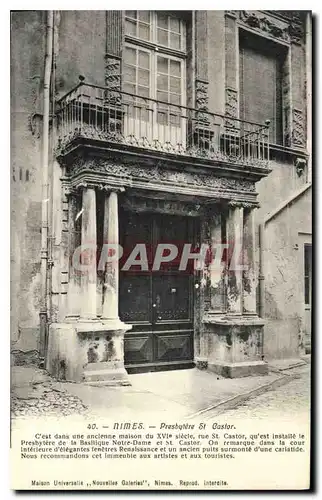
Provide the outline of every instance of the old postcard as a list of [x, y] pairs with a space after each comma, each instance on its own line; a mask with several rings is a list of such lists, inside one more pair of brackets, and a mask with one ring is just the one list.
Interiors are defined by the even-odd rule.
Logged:
[[11, 16], [11, 488], [20, 490], [310, 490], [310, 406], [312, 270], [312, 110], [312, 12], [301, 10], [12, 10]]

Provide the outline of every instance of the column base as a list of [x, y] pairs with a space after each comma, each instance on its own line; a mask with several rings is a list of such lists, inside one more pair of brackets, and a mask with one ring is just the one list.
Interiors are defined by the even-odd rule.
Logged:
[[208, 370], [226, 378], [240, 378], [249, 376], [262, 375], [268, 375], [268, 364], [262, 361], [256, 361], [229, 363], [221, 363], [216, 361], [214, 362], [208, 362]]
[[195, 362], [195, 366], [200, 370], [206, 370], [208, 367], [208, 359], [204, 357], [197, 356], [194, 360]]
[[123, 362], [101, 362], [97, 363], [89, 363], [84, 371], [84, 381], [87, 385], [102, 386], [129, 386], [131, 385], [129, 381], [128, 374], [125, 369]]
[[107, 321], [95, 320], [91, 322], [81, 320], [78, 321], [52, 324], [49, 329], [48, 346], [46, 364], [47, 371], [54, 377], [59, 380], [88, 383], [98, 385], [121, 386], [130, 384], [127, 373], [124, 367], [124, 360], [123, 341], [125, 332], [133, 327], [125, 324], [118, 319]]

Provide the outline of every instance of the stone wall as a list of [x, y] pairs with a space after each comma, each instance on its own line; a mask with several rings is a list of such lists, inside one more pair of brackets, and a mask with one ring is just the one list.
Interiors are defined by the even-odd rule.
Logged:
[[[41, 210], [42, 185], [41, 146], [43, 94], [43, 81], [45, 46], [46, 11], [23, 11], [11, 13], [11, 206], [11, 338], [13, 359], [17, 364], [38, 363], [40, 288]], [[83, 75], [89, 83], [104, 85], [106, 40], [106, 11], [56, 11], [54, 25], [54, 48], [55, 92], [57, 99], [78, 83], [78, 76]], [[66, 207], [61, 180], [62, 171], [60, 165], [50, 162], [49, 173], [50, 188], [53, 193], [53, 219], [50, 234], [53, 238], [53, 255], [56, 266], [52, 276], [52, 318], [57, 321], [64, 315], [66, 295], [66, 268], [62, 266], [64, 249], [62, 244], [67, 231], [64, 216]]]
[[222, 114], [225, 108], [225, 91], [223, 83], [225, 78], [225, 34], [224, 11], [208, 11], [208, 60], [209, 90], [209, 111]]
[[92, 11], [60, 11], [60, 14], [55, 13], [55, 19], [56, 35], [55, 39], [56, 63], [56, 87], [57, 97], [60, 97], [66, 93], [78, 84], [78, 76], [83, 76], [88, 83], [99, 85], [105, 85], [105, 64], [106, 42], [106, 11], [94, 10]]
[[291, 204], [287, 206], [273, 219], [264, 224], [264, 245], [263, 254], [265, 285], [264, 310], [266, 322], [264, 340], [264, 353], [267, 358], [276, 358], [295, 357], [305, 352], [305, 344], [311, 339], [305, 339], [305, 324], [304, 293], [304, 261], [303, 242], [310, 242], [311, 224], [311, 190], [309, 188]]
[[[260, 223], [263, 229], [262, 244], [262, 255], [263, 265], [262, 274], [264, 278], [265, 296], [261, 298], [265, 317], [264, 340], [264, 358], [274, 358], [295, 357], [303, 353], [304, 347], [304, 325], [305, 321], [304, 300], [304, 263], [302, 249], [301, 233], [310, 235], [312, 231], [311, 224], [311, 212], [312, 208], [311, 189], [306, 190], [303, 194], [296, 197], [307, 185], [307, 169], [299, 176], [296, 169], [296, 156], [277, 158], [271, 160], [272, 173], [257, 184], [260, 206], [256, 213], [257, 231], [257, 239]], [[268, 219], [280, 206], [281, 210], [274, 218]]]
[[41, 205], [41, 157], [42, 97], [45, 31], [45, 14], [41, 11], [25, 11], [11, 13], [11, 341], [14, 358], [17, 364], [22, 364], [26, 360], [33, 363], [37, 362], [40, 288]]

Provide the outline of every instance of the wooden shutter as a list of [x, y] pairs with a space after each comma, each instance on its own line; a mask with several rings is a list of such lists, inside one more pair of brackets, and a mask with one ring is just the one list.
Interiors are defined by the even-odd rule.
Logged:
[[270, 142], [275, 143], [282, 143], [282, 105], [281, 82], [281, 63], [279, 57], [274, 51], [264, 50], [259, 47], [254, 47], [250, 45], [249, 41], [242, 41], [240, 47], [240, 118], [246, 121], [251, 121], [265, 124], [266, 119], [271, 121], [270, 134]]

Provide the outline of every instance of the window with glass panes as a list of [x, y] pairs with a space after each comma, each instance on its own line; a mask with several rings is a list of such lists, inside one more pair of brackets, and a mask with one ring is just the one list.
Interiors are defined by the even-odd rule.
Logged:
[[133, 36], [140, 39], [149, 41], [151, 38], [151, 11], [126, 11], [125, 14], [126, 17], [125, 30], [126, 35]]
[[[163, 12], [139, 11], [125, 11], [125, 32], [126, 42], [123, 55], [123, 91], [143, 97], [163, 101], [158, 104], [157, 119], [159, 123], [168, 120], [172, 124], [178, 124], [181, 111], [179, 106], [185, 105], [185, 25], [183, 20]], [[167, 104], [173, 105], [170, 110]]]

